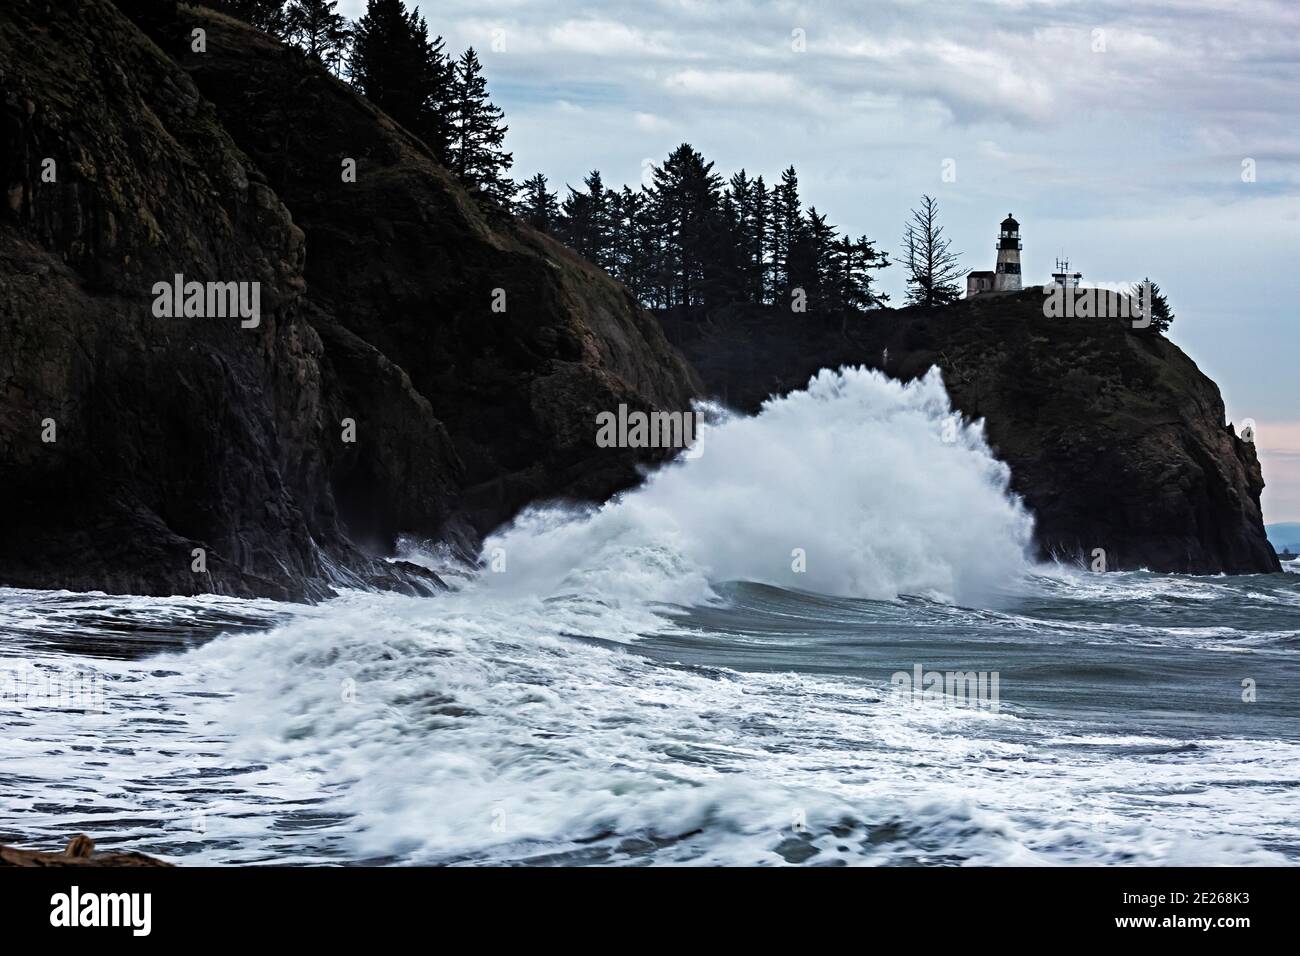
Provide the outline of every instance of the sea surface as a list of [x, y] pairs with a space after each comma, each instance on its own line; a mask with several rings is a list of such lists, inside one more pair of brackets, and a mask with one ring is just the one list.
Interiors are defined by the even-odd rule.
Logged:
[[191, 864], [728, 865], [1293, 864], [1300, 850], [1300, 574], [1201, 577], [1094, 570], [1028, 560], [1032, 517], [1015, 498], [977, 423], [954, 422], [937, 375], [905, 387], [864, 371], [829, 372], [750, 419], [715, 411], [698, 449], [604, 508], [538, 507], [486, 542], [478, 568], [462, 567], [418, 541], [404, 542], [404, 556], [440, 569], [452, 588], [435, 599], [353, 591], [312, 607], [216, 596], [156, 598], [0, 588], [0, 841], [49, 846], [84, 831], [102, 848], [136, 849]]

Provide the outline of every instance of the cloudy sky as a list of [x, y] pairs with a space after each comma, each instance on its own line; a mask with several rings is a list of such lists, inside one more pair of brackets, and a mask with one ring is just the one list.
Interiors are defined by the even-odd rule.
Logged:
[[[638, 184], [647, 162], [659, 162], [677, 144], [689, 141], [726, 174], [743, 167], [772, 181], [790, 163], [798, 168], [804, 198], [838, 226], [896, 252], [908, 209], [923, 192], [937, 196], [948, 233], [966, 268], [992, 268], [997, 223], [1010, 211], [1022, 222], [1026, 282], [1046, 280], [1060, 254], [1090, 282], [1127, 282], [1149, 275], [1163, 286], [1177, 315], [1171, 335], [1222, 388], [1231, 421], [1255, 420], [1264, 464], [1266, 521], [1300, 520], [1300, 112], [1300, 3], [1295, 0], [1086, 0], [824, 0], [808, 3], [743, 0], [441, 0], [417, 5], [454, 52], [473, 45], [481, 54], [494, 100], [506, 110], [517, 179], [541, 170], [557, 189], [598, 167], [609, 185]], [[885, 290], [902, 299], [902, 272], [894, 267], [881, 276]], [[359, 16], [365, 0], [340, 0], [339, 12]]]

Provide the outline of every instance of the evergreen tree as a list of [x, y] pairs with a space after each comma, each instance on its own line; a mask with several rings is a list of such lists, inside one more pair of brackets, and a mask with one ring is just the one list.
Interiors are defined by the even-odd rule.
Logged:
[[873, 280], [872, 271], [887, 267], [889, 263], [886, 256], [876, 250], [873, 243], [864, 235], [853, 241], [846, 234], [835, 243], [832, 253], [833, 268], [832, 297], [840, 310], [865, 310], [879, 307], [888, 301], [888, 295], [876, 293], [872, 287]]
[[609, 234], [609, 250], [610, 272], [636, 294], [639, 283], [637, 253], [637, 220], [644, 203], [643, 195], [625, 186], [619, 191], [607, 190], [605, 201]]
[[413, 11], [408, 12], [401, 0], [368, 0], [366, 12], [354, 27], [349, 71], [353, 85], [369, 99], [425, 142], [445, 166], [449, 160], [450, 127], [448, 120], [451, 77], [451, 65], [445, 56], [441, 36], [429, 41], [426, 22]]
[[604, 187], [600, 171], [592, 170], [584, 179], [585, 191], [579, 191], [569, 186], [569, 194], [562, 204], [563, 222], [563, 234], [566, 242], [583, 257], [604, 268], [608, 266], [610, 259], [610, 227], [607, 191]]
[[820, 243], [824, 241], [828, 229], [824, 216], [818, 215], [814, 209], [810, 209], [808, 218], [800, 217], [792, 226], [788, 223], [783, 224], [783, 232], [787, 237], [783, 294], [778, 304], [787, 308], [793, 300], [793, 291], [797, 289], [803, 291], [806, 308], [812, 311], [820, 311], [824, 305], [820, 280]]
[[743, 168], [731, 177], [725, 199], [734, 206], [734, 220], [728, 224], [733, 234], [732, 243], [735, 247], [736, 294], [739, 301], [758, 303], [763, 301], [763, 272], [764, 268], [763, 247], [766, 229], [766, 191], [761, 178], [750, 179]]
[[746, 218], [748, 214], [746, 197], [738, 197], [736, 190], [729, 187], [722, 192], [711, 227], [713, 256], [704, 271], [705, 279], [703, 291], [705, 301], [711, 305], [724, 305], [748, 301], [745, 253]]
[[[690, 144], [682, 144], [653, 172], [652, 184], [639, 190], [606, 188], [598, 170], [585, 177], [583, 190], [570, 187], [557, 215], [548, 213], [554, 233], [579, 253], [624, 283], [639, 300], [651, 307], [708, 310], [740, 303], [790, 305], [792, 289], [802, 288], [808, 308], [825, 316], [850, 314], [882, 305], [889, 297], [874, 292], [874, 272], [891, 264], [866, 236], [841, 236], [816, 209], [802, 210], [795, 168], [786, 168], [779, 185], [770, 191], [761, 176], [750, 178], [744, 168], [725, 181]], [[522, 217], [539, 223], [544, 216], [529, 212], [544, 202], [545, 179], [539, 176], [527, 181], [518, 210]]]
[[[1147, 277], [1140, 283], [1133, 286], [1131, 294], [1134, 299], [1142, 309], [1144, 315], [1149, 315], [1151, 328], [1161, 332], [1167, 331], [1175, 317], [1166, 297], [1162, 292], [1158, 284], [1153, 282]], [[1150, 289], [1150, 304], [1146, 300], [1145, 290]]]
[[524, 182], [520, 189], [522, 197], [516, 204], [516, 214], [534, 228], [541, 232], [553, 233], [559, 225], [560, 213], [557, 195], [548, 191], [546, 177], [539, 173]]
[[450, 164], [469, 190], [504, 207], [516, 189], [507, 174], [513, 161], [512, 155], [504, 151], [503, 142], [507, 131], [503, 111], [489, 101], [481, 64], [472, 46], [455, 63], [452, 75]]
[[658, 250], [651, 206], [645, 192], [624, 186], [619, 196], [619, 244], [622, 262], [622, 280], [639, 300], [647, 301], [652, 293], [652, 280], [658, 255]]
[[722, 178], [712, 170], [714, 166], [688, 144], [681, 144], [661, 166], [655, 169], [652, 193], [656, 221], [662, 232], [665, 246], [660, 271], [666, 299], [670, 305], [702, 305], [716, 284], [710, 270], [719, 250], [715, 244], [723, 232], [719, 209]]
[[[424, 124], [421, 134], [426, 143], [432, 147], [443, 166], [451, 166], [451, 145], [454, 132], [451, 117], [454, 92], [455, 64], [445, 52], [445, 42], [440, 34], [429, 41], [426, 23], [422, 17], [419, 22], [419, 35], [424, 44], [425, 54], [424, 58], [427, 95], [424, 105]], [[513, 185], [507, 195], [513, 192]]]
[[836, 236], [835, 228], [827, 224], [825, 216], [819, 215], [814, 207], [810, 207], [805, 218], [805, 230], [811, 256], [811, 273], [812, 285], [809, 295], [822, 311], [829, 313], [843, 308], [843, 303], [835, 297], [836, 275], [835, 248]]
[[938, 225], [937, 201], [927, 195], [922, 197], [922, 208], [912, 210], [912, 220], [906, 225], [903, 246], [904, 262], [908, 272], [908, 303], [929, 306], [949, 304], [959, 298], [960, 292], [956, 281], [961, 274], [956, 255], [950, 252], [951, 240], [944, 238], [942, 227]]
[[791, 165], [782, 173], [781, 182], [772, 189], [771, 203], [770, 254], [770, 286], [773, 302], [786, 297], [790, 289], [798, 284], [792, 280], [789, 262], [791, 247], [799, 244], [803, 238], [800, 234], [804, 225], [796, 170]]
[[337, 75], [343, 54], [351, 35], [347, 20], [336, 12], [337, 0], [291, 0], [285, 12], [288, 39], [311, 56], [329, 66]]
[[761, 175], [753, 181], [753, 203], [754, 213], [750, 239], [757, 278], [757, 303], [769, 303], [774, 301], [774, 291], [772, 287], [768, 256], [771, 243], [772, 197]]

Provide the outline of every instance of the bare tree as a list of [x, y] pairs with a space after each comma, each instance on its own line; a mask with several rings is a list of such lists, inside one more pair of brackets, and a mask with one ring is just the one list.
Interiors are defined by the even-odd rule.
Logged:
[[944, 238], [942, 227], [937, 224], [937, 200], [927, 195], [922, 197], [922, 207], [911, 211], [911, 220], [907, 223], [903, 243], [903, 259], [908, 275], [908, 302], [929, 307], [951, 303], [959, 298], [960, 290], [957, 281], [961, 274], [956, 254], [949, 252], [951, 240]]

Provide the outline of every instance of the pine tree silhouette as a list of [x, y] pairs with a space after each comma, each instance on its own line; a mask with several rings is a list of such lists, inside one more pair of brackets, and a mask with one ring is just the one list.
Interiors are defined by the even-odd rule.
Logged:
[[664, 238], [664, 251], [659, 271], [667, 303], [671, 305], [693, 306], [701, 305], [718, 292], [714, 267], [718, 260], [718, 241], [725, 232], [720, 210], [722, 179], [700, 153], [688, 144], [682, 143], [655, 172], [651, 192], [656, 220]]
[[585, 190], [580, 191], [568, 186], [569, 194], [563, 202], [561, 207], [564, 217], [564, 226], [562, 233], [567, 243], [584, 257], [608, 270], [610, 266], [611, 252], [610, 192], [605, 189], [600, 172], [594, 169], [584, 179]]
[[521, 183], [519, 192], [522, 194], [516, 204], [516, 214], [523, 219], [533, 228], [543, 232], [551, 233], [559, 226], [560, 212], [557, 195], [548, 191], [546, 177], [539, 173]]
[[508, 206], [516, 188], [507, 175], [514, 158], [502, 148], [507, 129], [502, 110], [491, 103], [477, 55], [471, 46], [455, 63], [452, 73], [449, 117], [451, 126], [450, 165], [470, 191], [487, 198], [503, 208]]
[[346, 18], [336, 12], [337, 0], [291, 0], [285, 11], [288, 39], [309, 55], [330, 67], [338, 75], [343, 55], [352, 34]]
[[729, 224], [737, 247], [734, 257], [735, 267], [735, 292], [739, 301], [757, 303], [763, 301], [764, 287], [764, 248], [766, 240], [767, 192], [761, 176], [751, 180], [743, 168], [731, 177], [725, 197], [734, 213], [734, 220]]
[[878, 308], [887, 303], [889, 295], [874, 292], [872, 271], [885, 268], [890, 264], [886, 255], [876, 250], [874, 245], [864, 234], [854, 241], [847, 234], [833, 244], [832, 255], [833, 266], [832, 299], [847, 309], [862, 310]]
[[[1149, 306], [1150, 327], [1161, 332], [1167, 331], [1175, 317], [1168, 302], [1159, 285], [1147, 277], [1140, 283], [1134, 285], [1130, 293], [1145, 312]], [[1150, 303], [1146, 301], [1145, 289], [1150, 289]]]
[[[736, 304], [791, 305], [793, 289], [802, 289], [807, 312], [843, 318], [885, 305], [889, 297], [874, 291], [874, 273], [892, 264], [867, 236], [841, 236], [815, 208], [801, 209], [797, 173], [792, 166], [783, 171], [781, 183], [770, 191], [761, 176], [751, 178], [743, 168], [724, 184], [712, 164], [688, 143], [680, 145], [661, 166], [651, 167], [652, 183], [640, 189], [606, 187], [598, 169], [584, 177], [584, 189], [570, 188], [556, 218], [548, 218], [549, 231], [626, 285], [639, 300], [651, 307], [710, 311]], [[533, 177], [526, 185], [518, 213], [526, 219], [545, 187], [544, 177]]]
[[370, 100], [423, 140], [444, 165], [449, 164], [451, 133], [449, 120], [451, 67], [443, 51], [442, 37], [429, 41], [427, 25], [414, 11], [408, 12], [401, 0], [368, 0], [366, 12], [354, 27], [349, 72], [352, 84]]
[[797, 254], [804, 224], [801, 208], [797, 175], [795, 168], [791, 166], [782, 172], [780, 183], [773, 187], [771, 201], [770, 255], [769, 265], [770, 271], [769, 285], [773, 301], [788, 297], [790, 290], [797, 286], [791, 274], [790, 259], [792, 247]]

